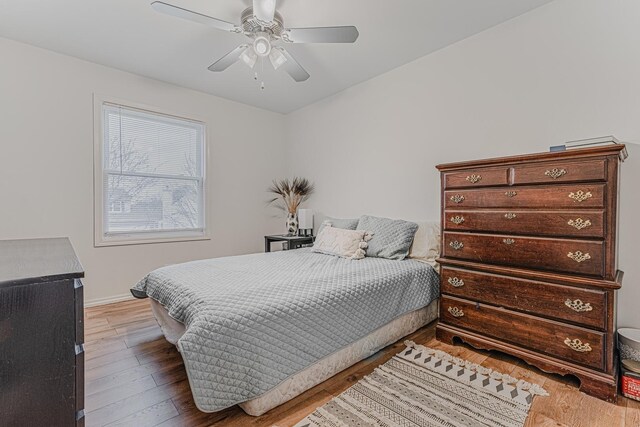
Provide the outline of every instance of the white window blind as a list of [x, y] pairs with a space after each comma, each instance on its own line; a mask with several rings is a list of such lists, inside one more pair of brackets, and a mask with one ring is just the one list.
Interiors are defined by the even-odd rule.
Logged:
[[193, 236], [204, 235], [205, 224], [204, 205], [204, 125], [198, 122], [112, 104], [105, 102], [102, 106], [103, 129], [102, 194], [102, 225], [103, 237], [108, 239], [129, 238], [136, 236], [140, 238]]

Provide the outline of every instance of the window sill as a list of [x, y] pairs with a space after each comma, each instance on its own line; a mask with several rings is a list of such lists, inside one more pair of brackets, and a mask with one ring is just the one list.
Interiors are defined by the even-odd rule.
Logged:
[[196, 241], [211, 240], [211, 238], [208, 234], [196, 233], [191, 234], [187, 233], [177, 234], [168, 233], [167, 235], [157, 234], [148, 236], [144, 236], [139, 234], [108, 236], [104, 236], [100, 239], [96, 239], [94, 243], [94, 247], [122, 246], [129, 245], [137, 245], [163, 243], [170, 243]]

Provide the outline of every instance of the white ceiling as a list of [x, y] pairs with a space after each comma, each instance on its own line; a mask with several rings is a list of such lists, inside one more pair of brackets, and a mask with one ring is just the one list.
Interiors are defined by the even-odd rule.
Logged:
[[[253, 78], [253, 71], [239, 62], [220, 74], [206, 70], [210, 64], [247, 39], [242, 35], [228, 33], [156, 12], [149, 6], [151, 0], [0, 0], [0, 36], [20, 41], [94, 62], [285, 114], [302, 107], [526, 12], [552, 0], [278, 0], [278, 10], [283, 14], [286, 27], [356, 25], [361, 35], [355, 44], [288, 45], [288, 49], [312, 76], [307, 82], [296, 83], [282, 71], [275, 71], [265, 65], [264, 78], [266, 89], [262, 92]], [[164, 0], [170, 3], [238, 24], [241, 11], [250, 4], [251, 0]]]

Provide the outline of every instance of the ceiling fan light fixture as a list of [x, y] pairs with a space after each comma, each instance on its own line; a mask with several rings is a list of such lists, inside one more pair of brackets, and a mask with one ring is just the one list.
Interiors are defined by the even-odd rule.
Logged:
[[269, 55], [272, 49], [270, 40], [267, 35], [261, 34], [254, 39], [253, 45], [253, 49], [258, 56], [265, 57]]
[[[242, 61], [253, 70], [259, 58], [261, 71], [264, 63], [262, 60], [268, 57], [275, 70], [281, 68], [297, 82], [302, 82], [309, 79], [310, 75], [280, 43], [353, 43], [358, 39], [359, 33], [356, 27], [350, 26], [316, 27], [304, 28], [289, 28], [285, 27], [282, 15], [276, 11], [277, 0], [245, 0], [245, 3], [252, 3], [242, 11], [239, 25], [214, 18], [198, 12], [165, 2], [170, 0], [151, 0], [153, 9], [163, 13], [213, 27], [225, 31], [246, 36], [251, 41], [240, 45], [213, 63], [208, 69], [214, 72], [222, 72], [236, 62]], [[274, 41], [278, 46], [273, 46]]]
[[249, 46], [240, 56], [240, 58], [249, 68], [253, 68], [255, 66], [257, 59], [257, 55], [254, 51], [253, 47]]
[[277, 48], [274, 48], [269, 55], [269, 58], [274, 69], [276, 70], [286, 62], [287, 60], [286, 56]]

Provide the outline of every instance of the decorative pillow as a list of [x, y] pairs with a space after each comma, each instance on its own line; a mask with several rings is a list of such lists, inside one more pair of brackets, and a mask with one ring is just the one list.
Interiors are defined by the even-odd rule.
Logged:
[[429, 264], [437, 271], [439, 271], [439, 264], [437, 264], [435, 260], [439, 257], [441, 237], [440, 230], [440, 223], [433, 221], [427, 221], [423, 222], [418, 222], [418, 228], [415, 235], [414, 240], [407, 257], [415, 260]]
[[353, 259], [361, 259], [365, 257], [365, 251], [368, 245], [367, 241], [371, 240], [371, 233], [364, 231], [349, 230], [336, 228], [329, 224], [326, 224], [316, 238], [313, 246], [312, 251], [315, 252], [338, 256]]
[[345, 229], [350, 230], [356, 230], [358, 223], [359, 219], [341, 219], [326, 217], [319, 227], [317, 233], [318, 236], [326, 224], [331, 224], [335, 228]]
[[364, 215], [359, 220], [357, 230], [367, 230], [371, 232], [373, 237], [368, 246], [366, 253], [367, 256], [399, 260], [403, 259], [407, 256], [415, 235], [418, 225], [412, 222], [401, 220], [395, 220]]

